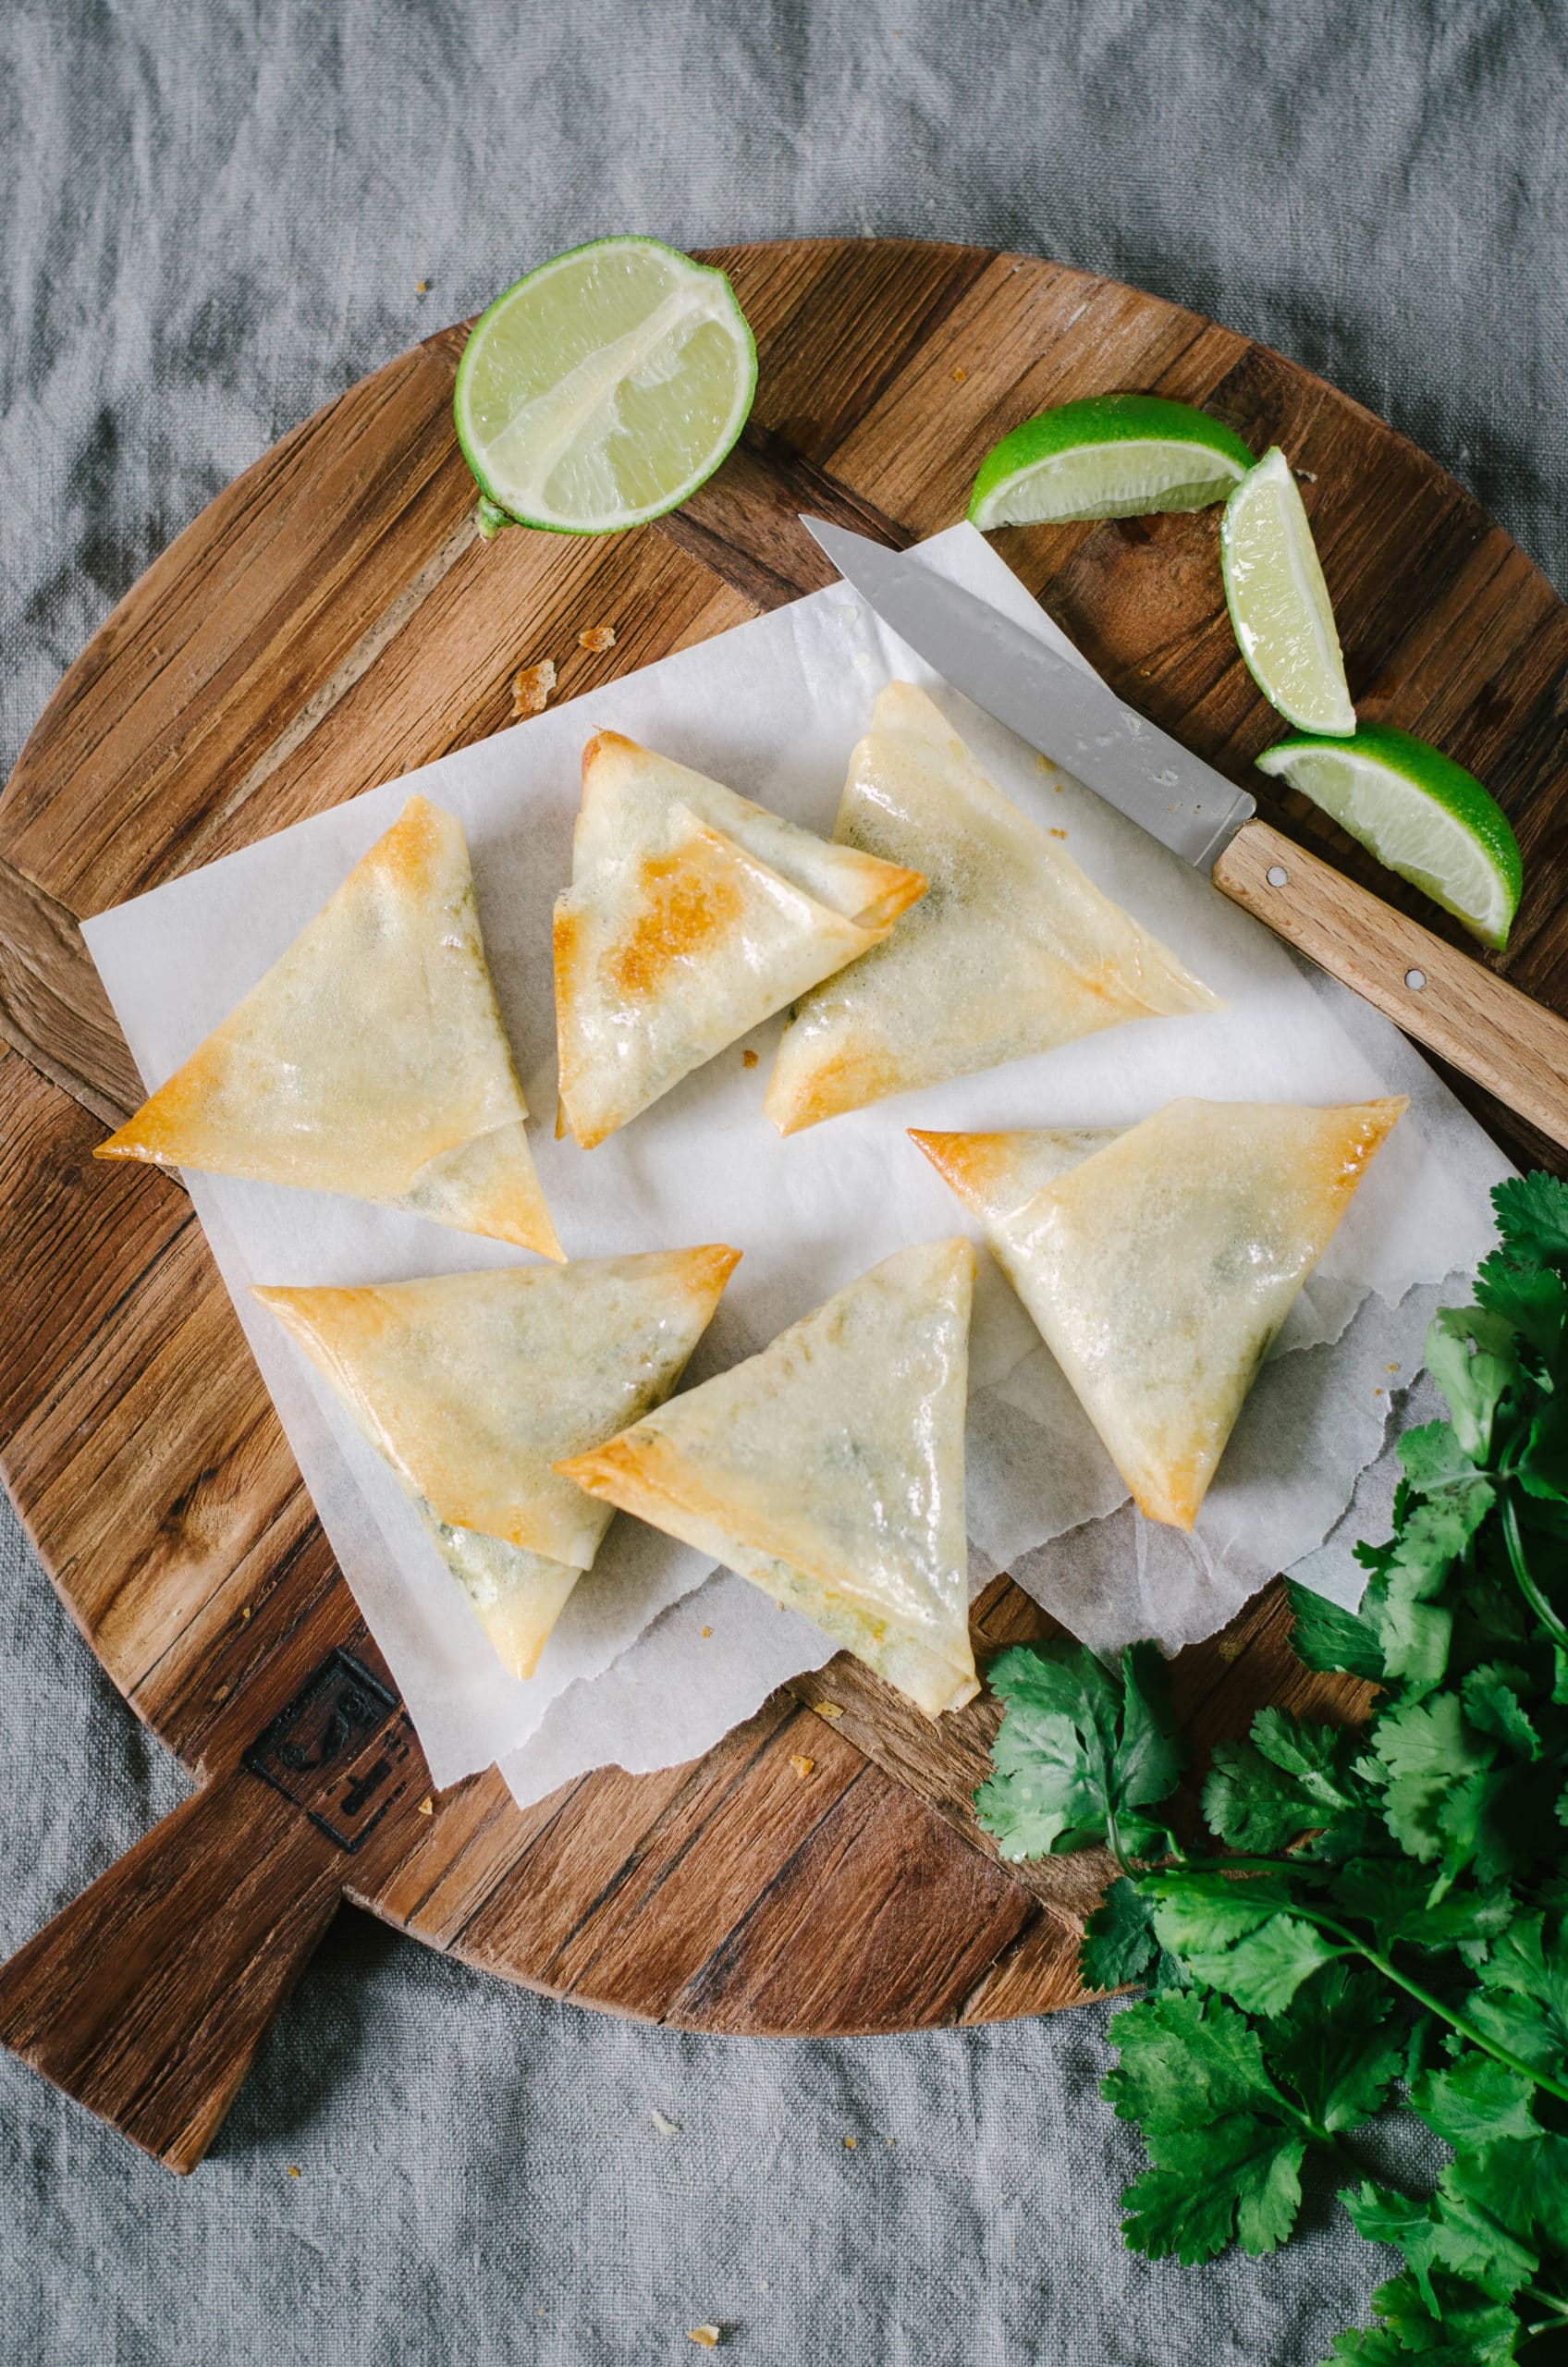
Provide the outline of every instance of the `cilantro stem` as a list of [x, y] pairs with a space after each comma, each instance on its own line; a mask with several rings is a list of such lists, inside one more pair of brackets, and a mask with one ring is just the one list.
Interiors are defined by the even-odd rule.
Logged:
[[1369, 1964], [1454, 2030], [1466, 2042], [1488, 2054], [1534, 2085], [1568, 2103], [1568, 2085], [1551, 2077], [1518, 2054], [1485, 2036], [1445, 2005], [1436, 1995], [1406, 1976], [1386, 1956], [1358, 1942], [1328, 1919], [1313, 1916], [1311, 1909], [1296, 1909], [1327, 1930], [1351, 1941], [1351, 1944]]
[[[1356, 1955], [1453, 2030], [1465, 2042], [1488, 2054], [1531, 2083], [1568, 2103], [1568, 2084], [1555, 2079], [1505, 2047], [1483, 2035], [1424, 1986], [1409, 1977], [1386, 1956], [1360, 1939], [1341, 1922], [1305, 1899], [1292, 1898], [1281, 1911], [1296, 1916], [1342, 1944], [1342, 1953]], [[1229, 1858], [1205, 1860], [1185, 1859], [1177, 1870], [1196, 1874], [1200, 1880], [1212, 1873], [1229, 1874], [1238, 1870], [1294, 1872], [1300, 1870], [1287, 1863], [1267, 1858]]]
[[1558, 1644], [1568, 1649], [1568, 1628], [1557, 1616], [1529, 1568], [1520, 1525], [1514, 1490], [1511, 1484], [1502, 1491], [1501, 1508], [1503, 1537], [1513, 1574], [1525, 1599], [1543, 1626]]

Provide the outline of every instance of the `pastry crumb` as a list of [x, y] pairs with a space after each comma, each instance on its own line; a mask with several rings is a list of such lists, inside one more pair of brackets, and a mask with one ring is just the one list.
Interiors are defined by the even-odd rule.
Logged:
[[811, 1757], [798, 1753], [790, 1755], [790, 1763], [798, 1777], [802, 1780], [808, 1778], [814, 1771], [815, 1762]]
[[1391, 1374], [1396, 1373], [1401, 1369], [1400, 1364], [1396, 1362], [1388, 1364], [1385, 1367], [1386, 1371]]
[[434, 1806], [433, 1796], [427, 1795], [418, 1805], [417, 1812], [423, 1816], [434, 1816]]
[[421, 279], [415, 283], [415, 294], [422, 295], [428, 293], [432, 283], [427, 279]]
[[759, 1062], [759, 1054], [755, 1049], [748, 1048], [742, 1051], [742, 1059], [743, 1066], [749, 1070], [755, 1069]]
[[557, 669], [554, 661], [546, 658], [532, 666], [520, 668], [512, 679], [513, 712], [520, 718], [535, 716], [543, 712], [556, 686]]
[[1049, 835], [1060, 840], [1065, 840], [1068, 835], [1067, 828], [1054, 826], [1049, 828]]
[[656, 2107], [651, 2109], [651, 2119], [661, 2134], [670, 2136], [680, 2133], [680, 2124], [674, 2122]]
[[218, 1706], [227, 1699], [233, 1688], [230, 1685], [225, 1683], [216, 1687], [208, 1698], [212, 1706]]
[[616, 645], [616, 628], [608, 622], [585, 628], [578, 636], [579, 646], [592, 652], [605, 651]]
[[858, 2140], [852, 2135], [846, 2135], [842, 2141], [845, 2150], [856, 2150]]
[[302, 2175], [298, 2165], [288, 2165], [286, 2172], [291, 2178], [299, 2178]]
[[955, 365], [952, 369], [950, 374], [953, 383], [962, 384], [965, 382], [968, 374], [967, 370], [961, 365]]
[[253, 1606], [247, 1604], [241, 1608], [239, 1614], [239, 1621], [242, 1625], [249, 1623], [253, 1614]]
[[711, 1625], [704, 1625], [701, 1628], [700, 1633], [702, 1638], [706, 1638], [712, 1637], [713, 1629]]
[[704, 2324], [691, 2328], [688, 2333], [689, 2341], [705, 2349], [712, 2349], [717, 2347], [721, 2338], [721, 2329], [716, 2325]]
[[816, 1714], [828, 1721], [837, 1721], [842, 1719], [844, 1712], [841, 1706], [831, 1702], [826, 1702], [815, 1705]]

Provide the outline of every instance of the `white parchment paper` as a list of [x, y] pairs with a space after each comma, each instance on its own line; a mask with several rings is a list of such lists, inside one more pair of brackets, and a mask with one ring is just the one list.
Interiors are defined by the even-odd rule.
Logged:
[[[904, 1128], [1130, 1124], [1177, 1093], [1324, 1103], [1406, 1091], [1413, 1108], [1374, 1165], [1251, 1399], [1192, 1540], [1143, 1524], [1016, 1298], [983, 1258], [973, 1340], [969, 1515], [976, 1583], [1007, 1565], [1092, 1642], [1152, 1632], [1171, 1645], [1213, 1631], [1268, 1574], [1319, 1549], [1385, 1442], [1390, 1388], [1411, 1374], [1437, 1284], [1472, 1267], [1492, 1239], [1487, 1188], [1509, 1170], [1494, 1147], [1391, 1025], [1305, 965], [1176, 859], [939, 681], [849, 591], [837, 585], [439, 761], [89, 921], [84, 933], [148, 1087], [160, 1084], [278, 956], [417, 788], [458, 815], [467, 832], [488, 955], [531, 1109], [540, 1174], [568, 1254], [581, 1257], [723, 1239], [746, 1252], [691, 1377], [737, 1360], [900, 1245], [965, 1229], [961, 1207], [904, 1137]], [[760, 1112], [778, 1019], [731, 1049], [591, 1154], [555, 1139], [550, 905], [569, 875], [582, 743], [599, 726], [618, 728], [823, 833], [831, 832], [848, 756], [885, 681], [923, 681], [1010, 799], [1055, 830], [1092, 876], [1228, 1000], [1225, 1012], [1120, 1027], [1060, 1051], [890, 1101], [780, 1141]], [[190, 1193], [341, 1566], [398, 1681], [439, 1785], [498, 1759], [523, 1798], [597, 1762], [644, 1768], [692, 1757], [790, 1673], [827, 1656], [824, 1638], [676, 1542], [619, 1517], [527, 1685], [506, 1676], [395, 1481], [295, 1348], [248, 1295], [251, 1282], [345, 1283], [513, 1262], [513, 1251], [358, 1202], [192, 1174]], [[974, 530], [961, 525], [924, 545], [921, 556], [1065, 651], [1066, 642]]]

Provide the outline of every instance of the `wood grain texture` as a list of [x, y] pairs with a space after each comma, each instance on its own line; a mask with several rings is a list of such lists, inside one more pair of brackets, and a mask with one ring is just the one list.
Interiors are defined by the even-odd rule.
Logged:
[[1406, 1034], [1457, 1067], [1560, 1147], [1568, 1147], [1568, 1022], [1405, 914], [1390, 908], [1266, 823], [1245, 825], [1215, 865], [1213, 879], [1221, 891], [1386, 1014]]
[[[521, 1811], [493, 1771], [436, 1797], [318, 1526], [183, 1194], [173, 1179], [90, 1157], [140, 1089], [79, 935], [80, 917], [508, 725], [517, 668], [550, 657], [567, 697], [816, 587], [829, 570], [796, 517], [804, 507], [898, 545], [952, 522], [994, 438], [1049, 401], [1139, 386], [1205, 404], [1259, 448], [1280, 439], [1300, 469], [1363, 709], [1439, 740], [1496, 788], [1525, 846], [1528, 889], [1503, 971], [1549, 1006], [1568, 1004], [1568, 611], [1468, 495], [1389, 427], [1292, 363], [1184, 310], [1047, 261], [914, 242], [828, 240], [717, 249], [758, 337], [758, 402], [736, 453], [680, 513], [625, 536], [586, 540], [511, 531], [484, 545], [448, 417], [460, 327], [392, 361], [266, 452], [153, 564], [70, 670], [28, 742], [0, 807], [0, 1466], [66, 1604], [136, 1711], [205, 1782], [196, 1797], [0, 1973], [0, 2036], [176, 2167], [198, 2157], [275, 2004], [341, 1896], [490, 1973], [611, 2011], [726, 2032], [905, 2029], [1048, 2010], [1076, 1998], [1076, 1938], [1106, 1870], [1094, 1857], [1001, 1866], [970, 1803], [997, 1720], [988, 1698], [933, 1728], [852, 1660], [795, 1681], [698, 1763], [642, 1776], [604, 1769]], [[1214, 514], [1008, 532], [998, 547], [1120, 691], [1237, 779], [1280, 729], [1238, 658], [1220, 593]], [[1175, 1666], [1176, 1698], [1201, 1748], [1241, 1730], [1267, 1699], [1350, 1717], [1366, 1694], [1294, 1664], [1277, 1587]], [[1262, 782], [1265, 818], [1454, 942], [1457, 934], [1291, 791]], [[979, 1656], [1050, 1631], [1043, 1613], [1004, 1578], [975, 1607]], [[1496, 1121], [1516, 1154], [1535, 1147], [1527, 1126]], [[608, 622], [614, 647], [585, 651], [581, 632]]]

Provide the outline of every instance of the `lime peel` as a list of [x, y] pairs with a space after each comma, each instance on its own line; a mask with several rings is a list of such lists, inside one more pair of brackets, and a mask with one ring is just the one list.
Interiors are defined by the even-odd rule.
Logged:
[[757, 364], [752, 334], [727, 276], [649, 238], [624, 236], [602, 239], [555, 257], [506, 290], [481, 317], [464, 348], [453, 398], [459, 441], [482, 494], [481, 528], [493, 533], [501, 520], [562, 532], [612, 533], [662, 515], [687, 498], [717, 469], [740, 435], [754, 395]]
[[978, 472], [967, 515], [983, 531], [1005, 524], [1070, 521], [1195, 509], [1221, 500], [1252, 465], [1253, 456], [1239, 436], [1223, 423], [1189, 405], [1152, 395], [1123, 393], [1079, 399], [1052, 408], [1014, 428], [989, 453]]
[[1264, 752], [1256, 761], [1267, 775], [1283, 778], [1333, 818], [1389, 869], [1430, 897], [1490, 948], [1501, 950], [1505, 943], [1523, 889], [1523, 861], [1517, 840], [1501, 806], [1478, 779], [1440, 750], [1390, 725], [1364, 724], [1351, 739], [1296, 733]]

